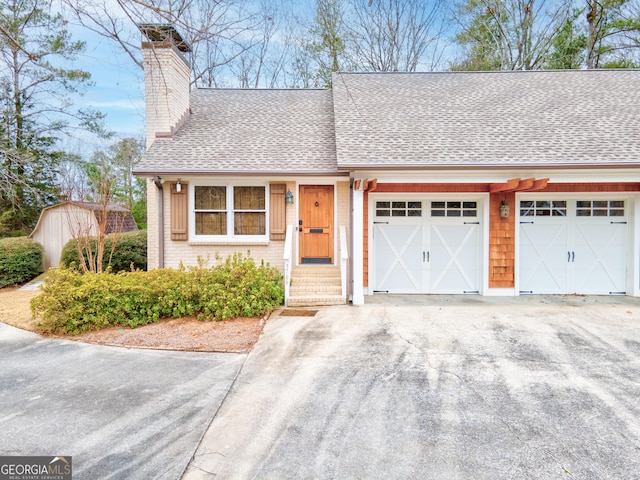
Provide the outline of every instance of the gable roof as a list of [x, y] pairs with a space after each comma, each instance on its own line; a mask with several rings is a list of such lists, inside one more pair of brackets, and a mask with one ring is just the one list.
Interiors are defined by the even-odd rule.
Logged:
[[197, 89], [191, 92], [190, 105], [191, 113], [185, 123], [172, 138], [159, 138], [152, 144], [135, 170], [135, 174], [211, 173], [335, 173], [337, 169], [333, 115], [332, 94], [329, 90]]
[[620, 165], [638, 164], [640, 160], [640, 71], [627, 70], [412, 73], [337, 73], [333, 81], [337, 154], [339, 168], [375, 167], [380, 168], [419, 167], [478, 167]]

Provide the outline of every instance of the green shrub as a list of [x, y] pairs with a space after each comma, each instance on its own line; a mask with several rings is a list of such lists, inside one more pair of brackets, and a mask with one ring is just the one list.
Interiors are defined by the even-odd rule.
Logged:
[[[115, 273], [134, 270], [146, 270], [147, 266], [147, 232], [145, 230], [131, 232], [107, 235], [105, 241], [103, 259], [103, 265], [105, 269], [110, 265], [111, 271]], [[77, 247], [75, 240], [70, 240], [64, 247], [61, 254], [60, 264], [68, 268], [73, 262], [77, 265], [81, 265]], [[97, 243], [95, 239], [91, 239], [90, 243], [92, 252], [91, 256], [95, 259], [97, 248]], [[83, 253], [87, 262], [87, 251], [83, 246]], [[111, 255], [111, 263], [109, 264], [109, 258]], [[112, 248], [115, 241], [115, 249]]]
[[43, 247], [29, 238], [23, 237], [17, 238], [6, 238], [0, 240], [0, 288], [25, 282], [35, 277], [39, 274], [43, 256]]
[[201, 320], [221, 320], [239, 316], [253, 317], [267, 313], [282, 303], [284, 296], [281, 273], [275, 268], [264, 264], [257, 266], [253, 260], [237, 254], [226, 259], [224, 263], [211, 268], [196, 267], [185, 269], [163, 269], [148, 271], [132, 271], [115, 274], [105, 273], [93, 273], [81, 274], [76, 268], [51, 270], [45, 279], [42, 294], [32, 300], [31, 307], [34, 315], [40, 314], [42, 318], [41, 327], [45, 332], [75, 334], [88, 330], [117, 325], [126, 325], [134, 327], [167, 318], [179, 318], [185, 316], [195, 316]]

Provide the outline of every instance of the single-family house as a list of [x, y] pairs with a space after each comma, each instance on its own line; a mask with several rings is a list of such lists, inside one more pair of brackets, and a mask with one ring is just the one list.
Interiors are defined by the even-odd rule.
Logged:
[[389, 293], [506, 295], [553, 294], [640, 295], [640, 70], [404, 73], [335, 73], [332, 89], [189, 89], [188, 47], [172, 27], [143, 25], [148, 149], [135, 174], [148, 177], [149, 268], [195, 263], [198, 258], [249, 250], [252, 256], [278, 266], [285, 274], [289, 304], [364, 303], [366, 296]]
[[97, 236], [104, 215], [105, 234], [129, 232], [138, 230], [133, 216], [129, 210], [114, 204], [105, 205], [98, 203], [75, 201], [66, 201], [43, 209], [36, 225], [29, 237], [44, 246], [44, 252], [42, 270], [44, 271], [51, 267], [58, 267], [63, 247], [72, 239], [90, 236]]

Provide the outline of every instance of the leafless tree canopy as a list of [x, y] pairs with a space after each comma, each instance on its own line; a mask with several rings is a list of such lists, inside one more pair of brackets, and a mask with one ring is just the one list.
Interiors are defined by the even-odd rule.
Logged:
[[351, 25], [350, 30], [353, 36], [353, 46], [358, 63], [364, 70], [383, 71], [399, 71], [434, 70], [441, 53], [438, 49], [439, 42], [443, 42], [444, 31], [443, 4], [441, 0], [353, 0], [353, 13], [355, 20]]

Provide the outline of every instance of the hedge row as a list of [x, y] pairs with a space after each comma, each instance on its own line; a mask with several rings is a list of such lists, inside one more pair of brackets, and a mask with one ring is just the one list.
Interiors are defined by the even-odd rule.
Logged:
[[20, 237], [18, 238], [8, 238], [0, 239], [0, 288], [26, 282], [37, 276], [40, 272], [43, 256], [43, 246], [26, 237]]
[[87, 330], [119, 325], [137, 326], [157, 321], [163, 318], [177, 318], [185, 316], [195, 316], [201, 320], [222, 320], [238, 316], [253, 317], [269, 312], [282, 303], [284, 296], [281, 273], [275, 268], [264, 264], [257, 266], [253, 260], [236, 254], [221, 264], [211, 268], [167, 269], [144, 271], [123, 272], [118, 274], [100, 273], [82, 274], [75, 269], [61, 269], [49, 271], [43, 285], [43, 293], [32, 300], [31, 307], [34, 315], [42, 315], [41, 327], [44, 332], [78, 334]]
[[[103, 259], [104, 270], [109, 264], [113, 273], [135, 270], [146, 270], [147, 266], [147, 230], [137, 231], [107, 235], [105, 239]], [[81, 264], [77, 246], [76, 240], [70, 240], [64, 247], [61, 254], [60, 264], [68, 268], [73, 262], [79, 267]], [[91, 257], [95, 259], [97, 250], [97, 243], [95, 239], [91, 239], [90, 242], [92, 254]], [[83, 255], [88, 263], [88, 252], [83, 247]], [[111, 255], [111, 263], [108, 262]]]

